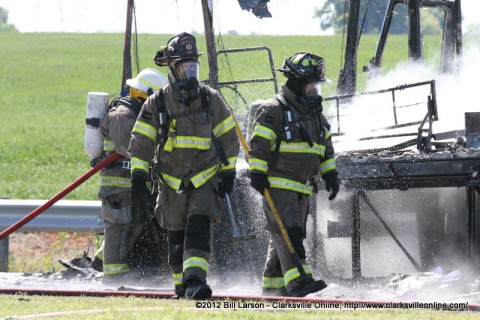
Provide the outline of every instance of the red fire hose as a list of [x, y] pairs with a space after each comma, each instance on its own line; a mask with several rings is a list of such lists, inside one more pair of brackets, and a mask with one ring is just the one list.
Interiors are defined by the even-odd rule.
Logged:
[[17, 222], [0, 233], [0, 241], [27, 223], [32, 220], [43, 212], [50, 207], [59, 200], [64, 197], [69, 193], [96, 173], [101, 169], [105, 167], [109, 164], [121, 157], [121, 155], [117, 153], [114, 153], [99, 163], [77, 179], [50, 199], [44, 204], [39, 207], [21, 219]]

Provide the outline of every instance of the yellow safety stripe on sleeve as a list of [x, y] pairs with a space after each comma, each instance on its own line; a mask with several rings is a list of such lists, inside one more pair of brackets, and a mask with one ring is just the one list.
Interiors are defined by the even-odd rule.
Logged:
[[336, 160], [334, 157], [323, 162], [319, 165], [319, 171], [320, 175], [322, 175], [332, 170], [336, 169]]
[[174, 285], [181, 285], [182, 283], [183, 276], [183, 272], [179, 273], [173, 274], [173, 277]]
[[[298, 269], [296, 267], [289, 270], [285, 273], [284, 278], [285, 286], [287, 286], [289, 282], [297, 278], [301, 275]], [[305, 272], [305, 274], [310, 275], [312, 274], [312, 272], [308, 266], [304, 265], [302, 265], [303, 268]]]
[[115, 151], [116, 149], [112, 141], [110, 140], [108, 140], [104, 139], [103, 142], [103, 150], [106, 151]]
[[138, 133], [147, 137], [156, 143], [157, 141], [157, 131], [154, 126], [151, 125], [147, 123], [137, 120], [132, 131], [132, 133]]
[[130, 178], [126, 178], [111, 176], [100, 176], [100, 181], [99, 183], [101, 187], [113, 187], [126, 188], [130, 188], [131, 186], [131, 180]]
[[270, 187], [275, 188], [290, 190], [301, 193], [309, 195], [311, 195], [314, 187], [306, 185], [296, 181], [284, 178], [276, 177], [268, 177], [268, 180], [270, 184]]
[[187, 259], [183, 262], [183, 272], [184, 272], [189, 268], [193, 268], [195, 267], [200, 268], [206, 272], [208, 273], [209, 269], [209, 263], [203, 258], [194, 256]]
[[180, 185], [181, 187], [182, 180], [174, 177], [170, 175], [164, 173], [160, 173], [163, 179], [168, 186], [173, 189], [177, 191], [180, 190]]
[[236, 156], [227, 158], [229, 165], [224, 165], [223, 162], [221, 163], [220, 170], [221, 171], [231, 170], [236, 168], [236, 164], [238, 157]]
[[268, 162], [261, 159], [253, 157], [249, 159], [249, 171], [255, 171], [253, 170], [260, 171], [266, 173], [268, 169]]
[[[316, 143], [314, 143], [312, 147], [309, 146], [307, 142], [290, 142], [288, 143], [284, 141], [281, 141], [281, 143], [279, 151], [281, 153], [299, 153], [312, 154], [316, 154], [320, 156], [324, 156], [326, 147], [323, 145]], [[275, 150], [275, 146], [272, 146], [271, 151]]]
[[105, 275], [114, 275], [128, 272], [129, 270], [128, 264], [104, 264], [103, 267], [103, 271]]
[[326, 131], [326, 139], [330, 138], [332, 136], [332, 132], [330, 131]]
[[258, 136], [266, 139], [270, 141], [271, 142], [271, 146], [273, 146], [277, 138], [277, 136], [275, 132], [269, 128], [265, 126], [259, 125], [261, 124], [256, 124], [254, 130], [253, 135], [252, 133], [252, 138], [256, 136]]
[[265, 288], [272, 288], [277, 289], [285, 287], [284, 277], [263, 277], [262, 283], [262, 287]]
[[219, 166], [219, 164], [217, 164], [201, 172], [194, 176], [190, 179], [192, 184], [197, 188], [203, 185], [204, 184], [211, 178], [215, 175], [218, 170]]
[[149, 163], [140, 159], [141, 158], [133, 157], [131, 159], [131, 171], [133, 174], [134, 170], [140, 170], [145, 171], [148, 175], [149, 171]]
[[202, 150], [209, 150], [211, 145], [211, 137], [206, 138], [202, 138], [193, 136], [176, 136], [173, 140], [173, 147], [176, 148], [184, 148], [184, 149], [188, 148]]
[[218, 138], [230, 130], [234, 128], [235, 123], [232, 115], [231, 115], [228, 117], [213, 128], [213, 132], [214, 136]]

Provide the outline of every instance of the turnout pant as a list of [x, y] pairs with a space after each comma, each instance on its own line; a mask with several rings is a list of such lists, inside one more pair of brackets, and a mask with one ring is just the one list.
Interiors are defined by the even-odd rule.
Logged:
[[[300, 273], [289, 249], [267, 202], [263, 198], [263, 208], [266, 216], [267, 224], [266, 228], [270, 233], [270, 239], [267, 257], [265, 265], [263, 281], [262, 285], [263, 289], [280, 289], [285, 288], [289, 291], [297, 286], [299, 282]], [[303, 243], [306, 236], [306, 226], [309, 202], [309, 196], [296, 192], [282, 189], [270, 188], [269, 192], [294, 248], [307, 275], [311, 277], [311, 271], [306, 264], [306, 252]]]
[[221, 210], [217, 194], [217, 186], [211, 180], [202, 186], [193, 190], [179, 193], [163, 184], [160, 187], [155, 212], [160, 225], [168, 230], [169, 264], [172, 271], [176, 291], [183, 290], [185, 282], [192, 279], [206, 283], [211, 253], [211, 232], [212, 224], [220, 220]]

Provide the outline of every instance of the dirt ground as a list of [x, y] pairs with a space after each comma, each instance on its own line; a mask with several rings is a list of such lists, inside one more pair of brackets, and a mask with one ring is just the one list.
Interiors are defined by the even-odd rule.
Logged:
[[[95, 253], [98, 240], [96, 234], [72, 233], [51, 233], [47, 232], [33, 233], [27, 233], [15, 232], [9, 236], [9, 270], [17, 272], [50, 271], [58, 270], [61, 266], [56, 260], [61, 259], [69, 260], [82, 255], [85, 250], [91, 258]], [[19, 266], [39, 268], [44, 270], [14, 270]]]

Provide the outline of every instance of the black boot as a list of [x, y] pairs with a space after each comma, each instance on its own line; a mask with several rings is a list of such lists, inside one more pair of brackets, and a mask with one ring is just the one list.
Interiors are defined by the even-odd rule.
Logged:
[[307, 276], [304, 277], [306, 278], [301, 279], [300, 282], [297, 286], [292, 289], [288, 291], [288, 296], [291, 297], [304, 297], [309, 294], [312, 293], [320, 291], [326, 288], [327, 284], [322, 280], [315, 280], [311, 277]]
[[184, 284], [186, 286], [185, 297], [190, 299], [199, 300], [205, 300], [211, 298], [212, 294], [212, 291], [209, 285], [198, 280], [194, 279], [188, 281], [188, 282]]

